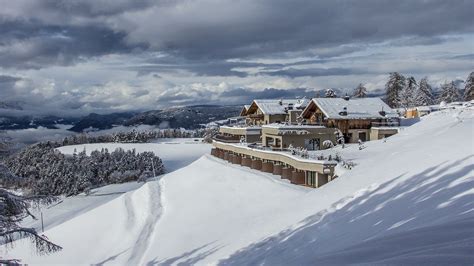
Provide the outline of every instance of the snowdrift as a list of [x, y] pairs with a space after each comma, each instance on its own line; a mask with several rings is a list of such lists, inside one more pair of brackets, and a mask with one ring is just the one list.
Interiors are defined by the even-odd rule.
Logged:
[[[276, 176], [233, 165], [206, 155], [191, 164], [165, 175], [158, 181], [153, 181], [47, 229], [46, 236], [64, 247], [62, 252], [42, 257], [35, 256], [26, 241], [19, 241], [15, 249], [9, 250], [5, 257], [22, 258], [24, 263], [147, 264], [212, 264], [235, 265], [256, 264], [279, 265], [367, 263], [406, 264], [470, 264], [474, 263], [474, 169], [474, 113], [472, 109], [458, 109], [433, 113], [418, 123], [383, 141], [367, 142], [363, 151], [352, 145], [343, 150], [335, 149], [344, 159], [353, 161], [357, 167], [346, 171], [337, 179], [318, 189], [310, 189], [292, 185]], [[181, 150], [176, 146], [176, 155]]]

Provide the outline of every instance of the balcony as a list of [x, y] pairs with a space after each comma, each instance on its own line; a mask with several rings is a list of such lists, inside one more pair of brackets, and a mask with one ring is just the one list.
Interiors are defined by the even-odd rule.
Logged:
[[264, 119], [264, 115], [262, 114], [251, 114], [247, 116], [252, 119], [259, 119], [263, 120]]
[[217, 134], [212, 137], [213, 140], [222, 142], [227, 143], [240, 143], [240, 136], [236, 135], [229, 135]]
[[251, 158], [255, 160], [265, 160], [288, 165], [295, 169], [298, 169], [302, 171], [314, 171], [326, 174], [333, 174], [336, 162], [332, 161], [328, 161], [324, 159], [314, 158], [311, 156], [301, 156], [286, 149], [278, 150], [274, 150], [271, 148], [253, 144], [230, 143], [226, 143], [218, 141], [214, 141], [213, 146], [218, 149], [235, 154], [237, 154], [242, 157]]
[[373, 127], [398, 127], [400, 126], [400, 122], [398, 121], [385, 121], [381, 122], [372, 122], [371, 125]]

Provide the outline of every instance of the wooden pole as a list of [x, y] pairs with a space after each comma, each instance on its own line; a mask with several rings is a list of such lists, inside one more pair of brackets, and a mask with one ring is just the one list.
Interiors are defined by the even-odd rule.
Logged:
[[42, 231], [44, 234], [44, 226], [43, 215], [42, 210], [40, 214], [41, 214], [41, 223]]
[[156, 175], [154, 165], [153, 158], [151, 159], [153, 174], [153, 176], [156, 177]]

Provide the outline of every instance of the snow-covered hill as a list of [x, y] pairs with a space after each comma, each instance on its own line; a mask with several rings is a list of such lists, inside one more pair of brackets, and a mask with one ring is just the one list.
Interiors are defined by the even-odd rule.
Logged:
[[[64, 247], [63, 252], [43, 257], [35, 256], [26, 241], [19, 241], [15, 249], [8, 252], [5, 256], [19, 258], [28, 263], [144, 264], [148, 263], [165, 264], [227, 264], [238, 265], [255, 264], [278, 265], [366, 263], [403, 264], [474, 264], [474, 234], [474, 113], [472, 109], [436, 112], [385, 141], [367, 142], [363, 151], [354, 146], [327, 152], [339, 151], [345, 160], [353, 160], [357, 167], [346, 171], [337, 179], [318, 189], [310, 189], [292, 185], [276, 176], [237, 166], [206, 155], [188, 165], [106, 202], [47, 229], [46, 236]], [[187, 155], [188, 151], [176, 144], [175, 154]], [[60, 204], [50, 209], [62, 208]], [[110, 144], [99, 145], [111, 148]]]

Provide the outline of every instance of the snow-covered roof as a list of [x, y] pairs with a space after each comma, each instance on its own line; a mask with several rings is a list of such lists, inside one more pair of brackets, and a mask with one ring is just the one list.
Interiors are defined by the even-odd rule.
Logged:
[[273, 115], [276, 114], [286, 114], [290, 106], [292, 106], [292, 109], [304, 109], [309, 101], [305, 98], [300, 99], [258, 99], [253, 101], [257, 107], [261, 110], [263, 114]]
[[[399, 115], [379, 98], [352, 98], [348, 100], [341, 98], [315, 98], [311, 100], [317, 105], [327, 118], [334, 119], [372, 119], [395, 118]], [[347, 115], [340, 114], [344, 109], [346, 107]], [[385, 116], [381, 115], [381, 111], [385, 111]]]
[[433, 110], [432, 109], [430, 106], [418, 106], [420, 107], [416, 107], [416, 110], [425, 112], [429, 112]]
[[270, 123], [272, 124], [262, 125], [263, 128], [267, 128], [284, 129], [298, 129], [296, 130], [305, 129], [324, 128], [325, 128], [324, 126], [314, 125], [290, 125], [279, 123]]

